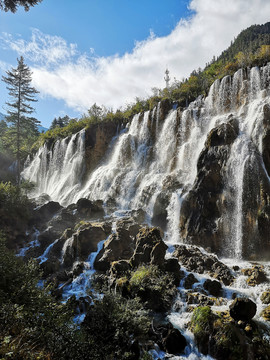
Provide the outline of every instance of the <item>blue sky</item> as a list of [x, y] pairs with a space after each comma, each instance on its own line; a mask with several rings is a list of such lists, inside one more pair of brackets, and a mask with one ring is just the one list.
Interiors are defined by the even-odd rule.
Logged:
[[[164, 87], [163, 75], [167, 65], [172, 78], [180, 79], [188, 76], [193, 69], [201, 67], [215, 55], [219, 54], [241, 30], [255, 23], [263, 23], [270, 20], [270, 5], [268, 0], [101, 0], [45, 0], [40, 4], [25, 12], [21, 8], [16, 14], [0, 12], [0, 76], [12, 66], [16, 66], [16, 57], [23, 55], [26, 63], [30, 66], [33, 72], [33, 84], [40, 92], [36, 106], [36, 117], [48, 128], [54, 117], [66, 115], [78, 117], [95, 102], [115, 109], [133, 101], [136, 96], [144, 97], [150, 94], [153, 87]], [[3, 107], [6, 100], [5, 84], [0, 82], [0, 112], [5, 112]]]

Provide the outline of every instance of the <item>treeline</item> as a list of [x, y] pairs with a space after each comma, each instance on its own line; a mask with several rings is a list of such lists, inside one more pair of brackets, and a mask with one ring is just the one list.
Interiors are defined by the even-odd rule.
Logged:
[[224, 50], [217, 60], [227, 61], [232, 61], [239, 52], [248, 53], [254, 53], [263, 45], [270, 45], [270, 22], [262, 25], [253, 25], [246, 29], [241, 32], [234, 41], [232, 41], [228, 49]]
[[[218, 59], [213, 58], [211, 62], [207, 64], [205, 68], [192, 71], [189, 78], [174, 81], [170, 87], [162, 89], [154, 88], [152, 90], [153, 94], [148, 98], [144, 99], [137, 97], [134, 103], [128, 104], [125, 108], [121, 108], [114, 111], [103, 106], [101, 107], [95, 104], [89, 109], [87, 114], [84, 114], [80, 120], [70, 118], [67, 125], [62, 118], [54, 119], [52, 126], [48, 132], [41, 134], [39, 140], [35, 145], [35, 149], [47, 140], [52, 139], [63, 138], [95, 123], [101, 122], [116, 121], [120, 123], [128, 122], [134, 115], [140, 112], [151, 110], [157, 105], [159, 101], [167, 99], [181, 107], [185, 108], [200, 95], [207, 96], [210, 88], [214, 81], [222, 78], [227, 75], [233, 75], [238, 69], [256, 66], [263, 66], [270, 60], [270, 33], [257, 38], [257, 36], [249, 47], [246, 42], [241, 37], [234, 42]], [[260, 45], [263, 40], [269, 43]], [[243, 51], [235, 52], [239, 49], [243, 49]], [[253, 33], [249, 29], [248, 34]], [[268, 26], [270, 31], [270, 22]], [[241, 43], [241, 46], [236, 45]]]

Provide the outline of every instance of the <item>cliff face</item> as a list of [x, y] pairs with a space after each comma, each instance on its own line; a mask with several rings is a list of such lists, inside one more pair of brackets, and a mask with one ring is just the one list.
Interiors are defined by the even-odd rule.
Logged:
[[[197, 166], [197, 177], [192, 187], [183, 201], [180, 217], [180, 229], [181, 235], [187, 242], [208, 248], [221, 256], [225, 246], [231, 247], [230, 243], [235, 241], [240, 234], [242, 239], [241, 256], [245, 258], [269, 258], [270, 252], [270, 244], [267, 231], [270, 227], [269, 198], [270, 193], [269, 176], [267, 170], [270, 150], [265, 140], [268, 130], [269, 105], [264, 105], [264, 125], [262, 150], [264, 162], [255, 145], [249, 144], [249, 154], [244, 164], [242, 178], [235, 179], [242, 182], [239, 208], [234, 211], [236, 198], [238, 197], [236, 183], [228, 184], [226, 172], [233, 165], [233, 171], [237, 171], [237, 166], [243, 165], [239, 163], [229, 164], [229, 158], [233, 157], [239, 132], [239, 125], [237, 120], [233, 118], [227, 122], [215, 128], [209, 133], [203, 150], [200, 155]], [[236, 212], [241, 212], [241, 221], [236, 222], [236, 217], [240, 214]], [[235, 255], [236, 247], [230, 250], [230, 255]], [[232, 223], [236, 229], [232, 231]]]
[[117, 135], [121, 129], [119, 125], [113, 122], [106, 122], [108, 123], [95, 124], [86, 129], [85, 134], [85, 160], [86, 170], [87, 174], [91, 173], [97, 166], [104, 157], [113, 138], [113, 137]]

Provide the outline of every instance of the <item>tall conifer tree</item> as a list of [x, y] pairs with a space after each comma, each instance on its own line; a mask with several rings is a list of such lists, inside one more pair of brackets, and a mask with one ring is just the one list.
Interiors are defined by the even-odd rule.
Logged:
[[8, 107], [7, 111], [8, 115], [5, 120], [11, 124], [10, 128], [9, 135], [14, 141], [14, 152], [16, 156], [17, 164], [17, 181], [20, 182], [20, 177], [22, 153], [22, 141], [24, 137], [28, 137], [30, 134], [37, 135], [37, 126], [40, 122], [36, 118], [29, 116], [34, 112], [34, 108], [29, 103], [37, 101], [36, 96], [38, 92], [35, 88], [31, 86], [32, 77], [32, 73], [29, 68], [24, 62], [22, 55], [18, 60], [18, 66], [6, 72], [8, 76], [2, 76], [2, 79], [7, 85], [8, 92], [10, 97], [10, 101], [6, 103]]
[[14, 14], [17, 10], [18, 6], [23, 6], [25, 10], [26, 11], [27, 11], [31, 8], [30, 7], [35, 5], [41, 2], [43, 0], [0, 0], [0, 10], [8, 11], [12, 11]]

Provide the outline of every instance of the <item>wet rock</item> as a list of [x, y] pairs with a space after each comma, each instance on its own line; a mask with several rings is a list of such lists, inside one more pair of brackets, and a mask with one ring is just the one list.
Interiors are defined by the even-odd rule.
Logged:
[[230, 285], [233, 282], [234, 278], [229, 268], [224, 264], [218, 260], [216, 256], [203, 253], [195, 246], [175, 245], [175, 250], [173, 254], [180, 262], [184, 266], [190, 271], [200, 273], [204, 273], [204, 272], [208, 273], [213, 277], [221, 281], [226, 285]]
[[120, 260], [129, 260], [133, 253], [134, 249], [134, 241], [130, 236], [128, 231], [122, 228], [121, 231], [111, 234], [107, 241], [104, 243], [103, 247], [97, 256], [95, 260], [94, 265], [95, 269], [101, 271], [105, 271], [109, 270], [112, 262]]
[[141, 209], [136, 209], [138, 210], [132, 210], [131, 212], [131, 216], [134, 222], [134, 223], [141, 224], [145, 223], [146, 213], [145, 211]]
[[262, 311], [261, 315], [265, 320], [270, 321], [270, 305], [268, 306]]
[[45, 193], [42, 193], [42, 194], [37, 197], [39, 198], [35, 198], [35, 202], [37, 207], [39, 207], [50, 201], [51, 201], [51, 199], [49, 195]]
[[131, 266], [129, 261], [127, 260], [120, 260], [118, 261], [114, 261], [111, 266], [110, 270], [110, 274], [114, 277], [118, 277], [123, 275], [129, 271], [131, 270]]
[[187, 275], [184, 281], [184, 285], [185, 289], [189, 289], [192, 288], [193, 284], [198, 282], [198, 279], [191, 273]]
[[109, 233], [111, 229], [106, 227], [106, 224], [102, 223], [94, 223], [82, 229], [78, 229], [78, 231], [73, 235], [74, 239], [75, 246], [77, 247], [77, 255], [79, 259], [85, 261], [91, 252], [95, 252], [97, 249], [97, 245], [100, 241], [105, 240]]
[[220, 296], [221, 294], [222, 287], [219, 281], [215, 280], [213, 280], [207, 279], [204, 283], [203, 287], [212, 295], [216, 297]]
[[[268, 261], [270, 252], [269, 246], [269, 242], [265, 241], [266, 238], [267, 240], [269, 235], [270, 221], [270, 204], [266, 202], [268, 202], [268, 196], [269, 192], [268, 191], [264, 191], [261, 195], [262, 199], [267, 203], [263, 205], [259, 211], [258, 216], [258, 229], [260, 237], [262, 240], [259, 247], [261, 248], [260, 259], [264, 259]], [[268, 171], [269, 177], [270, 175], [270, 129], [269, 132], [269, 137], [267, 141], [269, 148], [269, 160]]]
[[163, 241], [161, 241], [154, 245], [150, 255], [151, 259], [151, 264], [161, 266], [165, 263], [164, 262], [166, 251], [168, 247]]
[[184, 352], [184, 350], [187, 345], [187, 343], [186, 339], [181, 333], [178, 329], [172, 328], [173, 329], [169, 329], [167, 334], [166, 337], [164, 337], [162, 341], [164, 348], [168, 353], [173, 354], [179, 354]]
[[256, 265], [251, 268], [243, 269], [240, 271], [246, 276], [248, 276], [247, 283], [250, 286], [255, 286], [268, 281], [268, 280], [262, 266], [258, 266]]
[[59, 271], [61, 264], [58, 258], [52, 257], [52, 258], [40, 264], [40, 268], [42, 269], [43, 275], [45, 277], [46, 277], [51, 274], [55, 273], [58, 271]]
[[34, 249], [37, 251], [38, 251], [38, 256], [42, 255], [43, 253], [48, 247], [50, 245], [58, 238], [58, 233], [54, 231], [55, 230], [51, 227], [48, 227], [45, 231], [41, 232], [38, 237], [38, 241], [40, 245], [40, 246]]
[[251, 300], [247, 298], [236, 298], [232, 303], [229, 308], [230, 308], [230, 315], [233, 319], [237, 321], [240, 320], [248, 322], [249, 321], [255, 316], [257, 309], [257, 307], [255, 303]]
[[116, 225], [116, 229], [118, 232], [122, 230], [119, 229], [124, 229], [128, 231], [129, 235], [134, 238], [135, 238], [139, 231], [141, 226], [136, 222], [135, 221], [133, 217], [126, 217], [128, 218], [124, 218], [117, 221]]
[[267, 291], [263, 292], [260, 298], [263, 304], [270, 304], [270, 290], [268, 289]]
[[154, 226], [158, 226], [163, 229], [167, 228], [166, 227], [167, 221], [168, 212], [167, 214], [167, 208], [169, 204], [170, 198], [170, 194], [165, 191], [161, 192], [160, 192], [156, 198], [155, 203], [153, 209], [153, 215], [151, 221]]
[[90, 296], [80, 297], [77, 300], [75, 295], [72, 295], [67, 301], [66, 305], [72, 310], [74, 311], [74, 313], [78, 315], [83, 313], [87, 312], [91, 305], [91, 302], [92, 300]]
[[63, 262], [65, 266], [71, 266], [75, 260], [85, 261], [91, 253], [97, 251], [97, 245], [100, 241], [105, 240], [108, 235], [108, 230], [105, 223], [92, 223], [84, 227], [78, 229], [76, 233], [74, 233], [72, 237], [65, 242], [64, 249]]
[[86, 129], [85, 134], [85, 154], [86, 170], [86, 174], [90, 174], [96, 167], [103, 158], [110, 144], [112, 139], [117, 133], [120, 124], [116, 121], [111, 122], [101, 122], [92, 124]]
[[163, 265], [162, 270], [171, 274], [173, 274], [172, 275], [174, 279], [174, 284], [177, 286], [179, 286], [180, 281], [184, 276], [184, 272], [182, 271], [178, 261], [176, 258], [168, 258], [170, 259], [166, 259]]
[[161, 235], [160, 229], [154, 227], [150, 228], [147, 227], [140, 229], [140, 230], [136, 237], [136, 247], [133, 255], [131, 261], [132, 266], [137, 267], [142, 264], [145, 263], [145, 264], [150, 263], [154, 265], [158, 265], [160, 266], [164, 263], [165, 259], [165, 254], [167, 249], [167, 245], [163, 241]]
[[103, 201], [99, 200], [93, 201], [83, 198], [82, 198], [77, 201], [76, 206], [78, 213], [80, 216], [88, 218], [93, 216], [94, 215], [98, 215], [100, 216], [104, 214], [103, 205]]
[[49, 202], [36, 208], [33, 214], [33, 217], [32, 222], [35, 224], [43, 224], [45, 223], [55, 215], [59, 210], [63, 208], [58, 202], [50, 201]]
[[195, 304], [196, 304], [200, 306], [211, 306], [215, 304], [214, 300], [205, 295], [198, 292], [190, 292], [188, 293], [187, 294], [187, 298], [186, 300], [188, 305]]
[[83, 272], [84, 268], [84, 263], [82, 262], [78, 262], [80, 263], [76, 263], [73, 267], [72, 272], [71, 271], [73, 278], [79, 277], [78, 276]]
[[61, 209], [47, 224], [47, 226], [53, 228], [54, 231], [57, 235], [57, 237], [60, 237], [67, 228], [74, 228], [75, 225], [78, 220], [78, 217], [74, 211], [74, 207], [75, 206], [71, 205], [69, 207]]
[[264, 131], [262, 139], [262, 152], [263, 160], [269, 177], [270, 175], [270, 106], [266, 103], [263, 108], [264, 119], [263, 117], [263, 119]]
[[67, 271], [63, 270], [58, 271], [55, 275], [56, 280], [57, 278], [57, 283], [62, 283], [68, 281], [70, 279], [70, 275]]
[[183, 353], [186, 346], [187, 346], [187, 342], [185, 338], [178, 329], [175, 329], [171, 323], [166, 319], [160, 315], [156, 314], [152, 322], [152, 326], [150, 335], [152, 340], [157, 343], [161, 350], [165, 351], [171, 354], [178, 354]]

